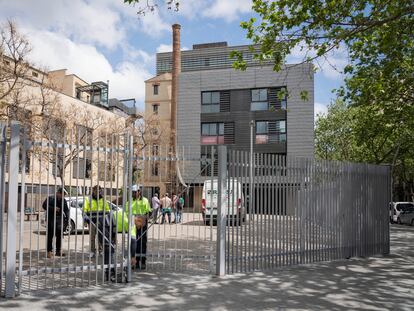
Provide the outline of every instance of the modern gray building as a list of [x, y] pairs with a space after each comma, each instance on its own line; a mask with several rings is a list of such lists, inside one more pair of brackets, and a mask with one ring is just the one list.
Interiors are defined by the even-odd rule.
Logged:
[[[314, 157], [314, 80], [312, 63], [288, 65], [280, 72], [274, 72], [271, 64], [261, 64], [253, 59], [253, 54], [246, 45], [230, 47], [224, 42], [210, 44], [194, 45], [193, 50], [181, 51], [181, 72], [179, 78], [177, 118], [177, 138], [178, 148], [184, 146], [189, 149], [194, 157], [208, 156], [210, 146], [224, 144], [237, 150], [250, 150], [250, 139], [254, 139], [254, 152], [293, 155], [303, 157]], [[157, 53], [157, 74], [170, 71], [172, 63], [172, 53]], [[243, 72], [232, 68], [233, 61], [229, 55], [232, 50], [242, 51], [248, 68]], [[194, 164], [190, 170], [188, 166], [183, 174], [185, 181], [202, 180], [196, 177], [200, 172], [200, 165]], [[254, 121], [254, 135], [250, 135], [250, 121]], [[303, 100], [301, 96], [302, 91], [307, 91], [307, 99]]]

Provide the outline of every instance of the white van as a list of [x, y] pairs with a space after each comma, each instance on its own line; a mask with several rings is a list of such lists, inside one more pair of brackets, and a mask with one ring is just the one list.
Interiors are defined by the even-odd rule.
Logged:
[[414, 207], [414, 203], [412, 202], [391, 202], [390, 205], [390, 222], [393, 223], [401, 223], [401, 219], [400, 218], [401, 211]]
[[[222, 208], [224, 208], [229, 224], [233, 224], [232, 220], [234, 220], [234, 224], [240, 224], [246, 220], [246, 211], [243, 192], [242, 191], [242, 184], [236, 179], [229, 179], [224, 186], [225, 197], [223, 199], [223, 204]], [[206, 180], [203, 187], [202, 198], [202, 213], [203, 219], [206, 225], [210, 224], [211, 220], [213, 220], [213, 224], [217, 219], [218, 185], [218, 179], [214, 179], [210, 180]]]

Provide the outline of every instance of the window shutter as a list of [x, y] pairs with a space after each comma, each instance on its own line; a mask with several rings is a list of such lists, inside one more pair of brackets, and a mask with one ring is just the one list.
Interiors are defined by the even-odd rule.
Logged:
[[233, 144], [235, 143], [234, 127], [234, 122], [227, 122], [225, 123], [224, 124], [224, 144]]
[[230, 91], [221, 91], [220, 94], [220, 112], [230, 112]]
[[278, 96], [278, 92], [280, 91], [280, 88], [270, 88], [269, 91], [268, 95], [269, 97], [269, 108], [272, 110], [276, 110], [281, 109], [281, 102]]
[[269, 121], [268, 124], [268, 142], [271, 143], [277, 142], [279, 141], [278, 137], [279, 131], [279, 123], [276, 121]]

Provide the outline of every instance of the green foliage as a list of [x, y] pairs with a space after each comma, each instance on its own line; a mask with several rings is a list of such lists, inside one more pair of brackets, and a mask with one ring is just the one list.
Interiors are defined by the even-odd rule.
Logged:
[[[304, 51], [315, 51], [313, 56], [304, 56], [304, 61], [309, 61], [324, 56], [341, 45], [345, 45], [348, 49], [351, 63], [366, 64], [380, 59], [383, 54], [396, 56], [412, 49], [413, 35], [412, 37], [414, 7], [414, 3], [410, 1], [391, 0], [387, 1], [371, 0], [277, 0], [273, 1], [259, 0], [253, 0], [253, 9], [259, 17], [241, 23], [241, 27], [247, 31], [246, 37], [251, 40], [253, 44], [260, 44], [260, 52], [255, 59], [273, 59], [275, 71], [279, 71], [285, 62], [287, 56], [296, 46], [302, 46]], [[352, 68], [348, 66], [347, 71]]]
[[[258, 45], [259, 51], [254, 58], [258, 60], [272, 60], [275, 71], [280, 71], [293, 49], [299, 47], [303, 53], [303, 62], [324, 58], [337, 48], [345, 48], [348, 54], [348, 63], [343, 70], [346, 75], [344, 87], [337, 90], [338, 100], [329, 107], [328, 114], [319, 118], [316, 123], [316, 155], [325, 159], [359, 161], [380, 164], [387, 163], [392, 165], [394, 181], [403, 199], [414, 199], [414, 39], [414, 2], [397, 0], [277, 0], [273, 1], [253, 0], [253, 10], [257, 13], [257, 17], [241, 23], [253, 45]], [[236, 53], [235, 68], [243, 68], [244, 64], [241, 56]]]
[[414, 120], [412, 116], [414, 109], [412, 109], [410, 115], [404, 115], [399, 111], [392, 109], [386, 109], [381, 105], [347, 105], [343, 100], [338, 100], [328, 107], [328, 114], [320, 116], [316, 122], [315, 135], [315, 148], [316, 156], [322, 159], [372, 163], [377, 164], [388, 164], [392, 165], [395, 188], [400, 192], [397, 197], [403, 200], [412, 200], [414, 193]]

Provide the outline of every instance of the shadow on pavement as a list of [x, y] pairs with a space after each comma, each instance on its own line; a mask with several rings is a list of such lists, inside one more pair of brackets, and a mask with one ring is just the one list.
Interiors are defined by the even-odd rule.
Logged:
[[359, 258], [351, 260], [292, 267], [265, 272], [258, 272], [245, 275], [233, 275], [222, 278], [187, 274], [171, 273], [156, 274], [150, 273], [135, 273], [133, 283], [125, 285], [116, 285], [79, 289], [68, 288], [53, 292], [34, 292], [30, 295], [24, 295], [14, 300], [1, 300], [0, 307], [6, 310], [26, 309], [63, 310], [113, 310], [118, 309], [183, 310], [259, 310], [263, 309], [284, 310], [413, 310], [414, 288], [414, 227], [400, 226], [394, 225], [391, 231], [392, 255], [383, 257]]

